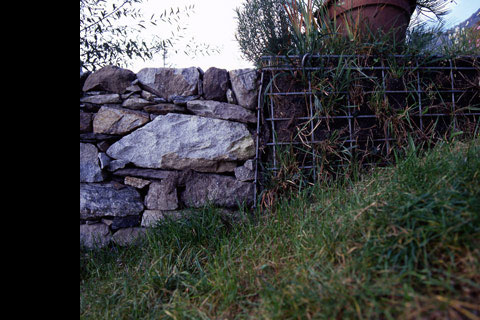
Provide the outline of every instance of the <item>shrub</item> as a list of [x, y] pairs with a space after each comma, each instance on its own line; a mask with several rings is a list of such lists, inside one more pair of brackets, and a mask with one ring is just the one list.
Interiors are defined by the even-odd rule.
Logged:
[[236, 8], [236, 13], [238, 21], [237, 30], [235, 37], [240, 47], [241, 52], [248, 61], [258, 64], [262, 55], [276, 54], [280, 54], [288, 49], [290, 41], [290, 24], [287, 16], [282, 6], [284, 0], [246, 0], [241, 8]]

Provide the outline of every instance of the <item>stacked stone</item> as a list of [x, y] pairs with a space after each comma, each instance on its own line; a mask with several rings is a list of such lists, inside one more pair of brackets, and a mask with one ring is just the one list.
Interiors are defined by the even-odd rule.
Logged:
[[241, 204], [253, 205], [255, 145], [253, 136], [256, 126], [256, 107], [258, 84], [258, 72], [253, 69], [227, 70], [210, 67], [206, 72], [194, 67], [181, 69], [167, 68], [144, 68], [136, 74], [129, 70], [111, 66], [107, 66], [93, 73], [81, 75], [80, 115], [80, 241], [87, 246], [105, 246], [113, 242], [124, 245], [134, 242], [144, 234], [146, 227], [151, 227], [167, 217], [176, 219], [194, 214], [196, 209], [212, 204], [233, 212]]

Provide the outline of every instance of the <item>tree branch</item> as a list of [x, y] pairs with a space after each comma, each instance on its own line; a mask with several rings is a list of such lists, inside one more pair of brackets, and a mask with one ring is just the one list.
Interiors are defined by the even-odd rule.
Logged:
[[105, 19], [112, 15], [122, 8], [123, 6], [129, 2], [131, 2], [131, 0], [125, 0], [122, 5], [121, 5], [117, 8], [108, 14], [106, 15], [102, 18], [86, 27], [79, 31], [82, 32], [86, 30], [95, 25], [96, 25], [101, 22]]

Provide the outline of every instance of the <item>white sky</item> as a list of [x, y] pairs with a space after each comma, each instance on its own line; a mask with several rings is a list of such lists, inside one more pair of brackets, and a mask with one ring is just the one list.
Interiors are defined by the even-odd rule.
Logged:
[[[145, 11], [144, 16], [149, 17], [149, 13], [160, 13], [169, 8], [183, 8], [187, 5], [194, 4], [194, 11], [185, 21], [187, 29], [185, 33], [185, 40], [194, 38], [197, 43], [203, 43], [219, 49], [220, 53], [212, 52], [210, 56], [206, 55], [188, 56], [182, 53], [176, 54], [171, 54], [167, 61], [174, 67], [188, 67], [193, 66], [202, 68], [205, 71], [212, 66], [229, 70], [253, 67], [252, 63], [242, 59], [240, 50], [235, 39], [235, 33], [237, 24], [236, 17], [235, 8], [240, 7], [244, 0], [149, 0], [144, 3]], [[159, 67], [163, 66], [163, 59], [160, 56], [152, 61], [136, 61], [130, 69], [136, 72], [145, 67]], [[168, 28], [168, 24], [163, 25]]]
[[[464, 21], [470, 17], [474, 12], [480, 8], [480, 0], [448, 0], [449, 2], [447, 6], [451, 11], [445, 16], [445, 29], [448, 29]], [[436, 23], [435, 21], [431, 21], [432, 25]]]
[[453, 27], [453, 26], [458, 24], [469, 18], [474, 12], [480, 8], [480, 0], [455, 0], [456, 4], [453, 4], [451, 11], [446, 17], [447, 23], [447, 28]]
[[[167, 61], [172, 67], [188, 67], [193, 66], [202, 68], [205, 72], [210, 67], [224, 68], [228, 70], [253, 67], [251, 63], [243, 59], [235, 38], [237, 22], [235, 8], [240, 7], [245, 0], [145, 0], [144, 7], [144, 14], [146, 18], [154, 13], [159, 14], [166, 9], [178, 7], [182, 8], [186, 5], [194, 5], [194, 12], [185, 21], [187, 29], [185, 35], [186, 40], [193, 38], [198, 43], [204, 43], [219, 49], [220, 53], [213, 53], [209, 56], [188, 56], [182, 53], [176, 54], [171, 54]], [[480, 6], [480, 0], [455, 0], [450, 6], [452, 11], [446, 17], [446, 28], [451, 27], [463, 21], [472, 15]], [[146, 67], [162, 67], [164, 63], [160, 55], [150, 61], [134, 61], [130, 69], [135, 72]], [[162, 24], [168, 33], [168, 24]]]

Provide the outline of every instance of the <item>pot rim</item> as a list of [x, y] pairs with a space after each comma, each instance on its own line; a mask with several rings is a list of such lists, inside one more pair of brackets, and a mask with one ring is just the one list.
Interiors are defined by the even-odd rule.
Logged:
[[[410, 15], [412, 15], [415, 10], [416, 6], [416, 0], [326, 0], [321, 7], [325, 8], [330, 14], [335, 13], [335, 16], [339, 15], [349, 10], [361, 7], [380, 5], [387, 5], [394, 6], [398, 7], [402, 9]], [[338, 6], [334, 6], [338, 1], [342, 1], [344, 3]]]

